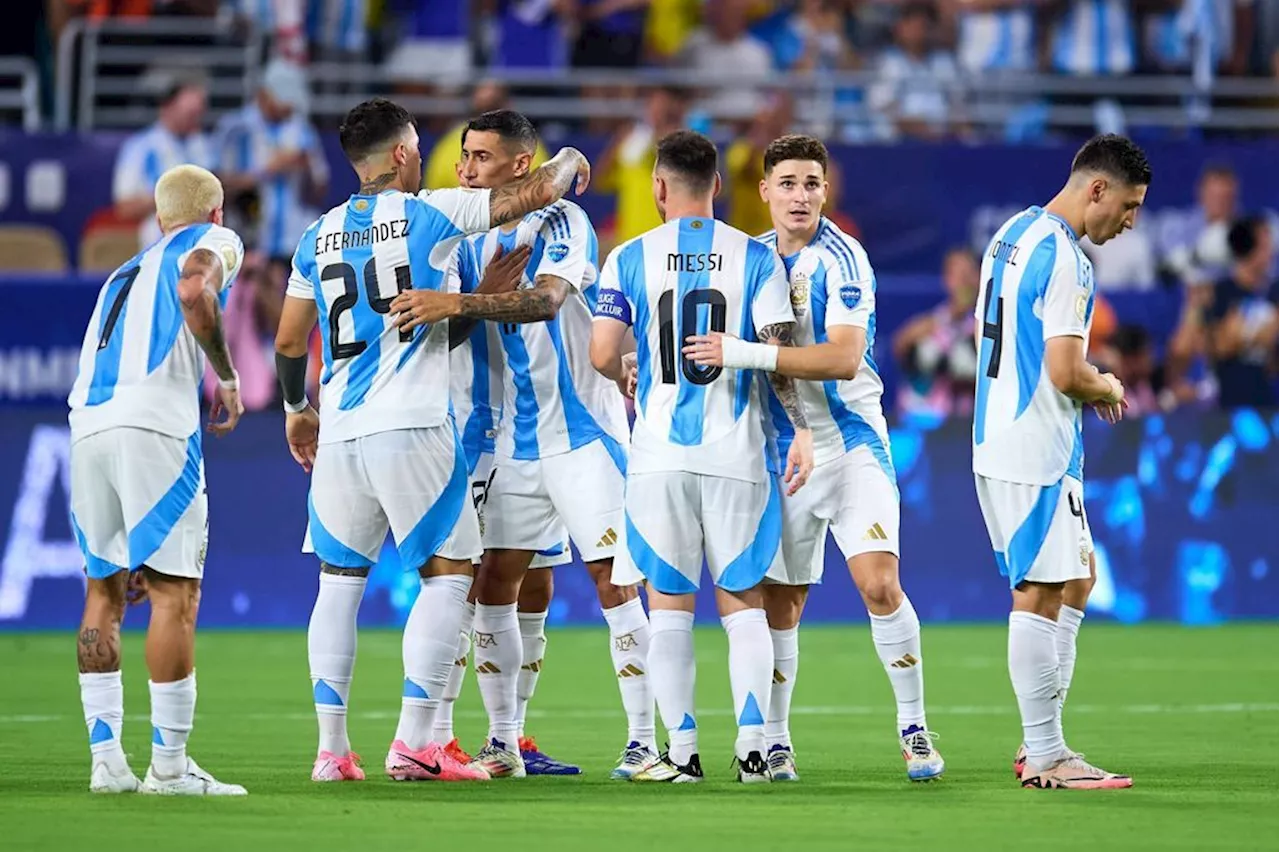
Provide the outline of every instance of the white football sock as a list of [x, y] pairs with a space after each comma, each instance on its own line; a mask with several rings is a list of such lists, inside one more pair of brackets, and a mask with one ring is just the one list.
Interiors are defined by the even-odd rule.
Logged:
[[546, 646], [545, 627], [548, 612], [533, 613], [517, 612], [517, 618], [521, 637], [522, 659], [517, 681], [515, 718], [517, 725], [517, 738], [523, 738], [525, 734], [525, 721], [527, 706], [535, 691], [543, 661]]
[[647, 671], [650, 642], [650, 625], [639, 597], [615, 607], [601, 610], [609, 626], [611, 656], [628, 722], [628, 743], [635, 742], [647, 747], [654, 744], [654, 696]]
[[1078, 634], [1085, 612], [1063, 604], [1059, 614], [1056, 644], [1059, 666], [1059, 707], [1065, 704], [1073, 677], [1077, 654], [1076, 647]]
[[456, 738], [453, 721], [454, 708], [461, 691], [468, 665], [468, 660], [471, 649], [471, 634], [475, 617], [475, 603], [469, 602], [465, 607], [454, 663], [447, 685], [436, 714], [433, 738], [436, 742], [446, 745]]
[[1045, 769], [1063, 756], [1066, 750], [1058, 707], [1059, 663], [1056, 645], [1058, 626], [1056, 622], [1030, 612], [1014, 611], [1009, 617], [1008, 665], [1011, 680], [1019, 706], [1023, 726], [1028, 766], [1037, 770]]
[[149, 682], [151, 701], [151, 720], [153, 728], [151, 765], [156, 775], [162, 778], [173, 778], [185, 774], [187, 765], [186, 746], [193, 724], [197, 692], [195, 672], [193, 670], [187, 677], [175, 682], [163, 683]]
[[348, 700], [357, 648], [357, 615], [368, 577], [336, 575], [322, 572], [319, 579], [319, 589], [308, 628], [308, 653], [313, 692], [313, 698], [319, 726], [319, 750], [343, 757], [351, 751], [347, 728]]
[[764, 609], [747, 609], [720, 618], [728, 638], [729, 676], [738, 728], [735, 750], [738, 759], [745, 759], [753, 750], [763, 757], [766, 752], [764, 735], [765, 715], [770, 711], [768, 706], [773, 670], [773, 646]]
[[517, 726], [515, 715], [518, 673], [523, 654], [516, 603], [499, 605], [477, 604], [473, 642], [474, 665], [476, 678], [489, 719], [489, 738], [500, 740], [509, 750], [517, 748]]
[[696, 674], [693, 633], [694, 613], [671, 610], [653, 610], [650, 614], [650, 641], [647, 661], [651, 684], [663, 722], [668, 730], [669, 757], [675, 764], [686, 765], [693, 754], [697, 753], [697, 730], [694, 697]]
[[774, 663], [773, 668], [773, 678], [765, 727], [766, 748], [776, 745], [791, 746], [789, 727], [789, 714], [798, 668], [798, 626], [784, 630], [771, 630]]
[[899, 608], [891, 615], [881, 616], [869, 613], [873, 640], [878, 654], [888, 674], [897, 704], [897, 725], [900, 732], [913, 725], [927, 729], [923, 698], [924, 688], [919, 619], [910, 601], [905, 594]]
[[91, 751], [96, 761], [104, 760], [115, 765], [125, 760], [121, 739], [123, 718], [123, 689], [121, 671], [100, 673], [83, 673], [79, 675], [80, 691]]
[[424, 748], [431, 740], [435, 714], [455, 663], [458, 636], [464, 615], [466, 600], [473, 579], [467, 575], [443, 575], [424, 578], [404, 629], [402, 653], [404, 669], [402, 708], [395, 739], [415, 751]]

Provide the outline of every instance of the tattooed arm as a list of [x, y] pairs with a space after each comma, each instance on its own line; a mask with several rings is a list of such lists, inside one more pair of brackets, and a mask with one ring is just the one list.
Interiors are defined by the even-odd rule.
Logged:
[[[798, 430], [805, 430], [809, 428], [795, 382], [791, 377], [777, 372], [769, 372], [768, 377], [774, 392], [792, 424]], [[774, 323], [761, 329], [760, 336], [765, 343], [783, 348], [793, 346], [794, 322]]]
[[399, 314], [396, 325], [403, 330], [458, 317], [479, 320], [488, 320], [503, 323], [528, 323], [549, 320], [555, 317], [569, 292], [569, 283], [564, 279], [550, 275], [538, 275], [533, 288], [498, 294], [453, 294], [427, 290], [407, 290], [398, 294], [391, 304], [391, 312]]
[[590, 180], [590, 164], [584, 155], [576, 149], [567, 147], [561, 149], [555, 156], [529, 175], [498, 188], [492, 189], [490, 196], [490, 227], [496, 227], [519, 219], [531, 212], [554, 203], [564, 197], [577, 178], [576, 195], [582, 195]]
[[187, 325], [206, 354], [215, 373], [223, 381], [233, 380], [235, 374], [224, 331], [218, 294], [222, 287], [224, 271], [222, 262], [216, 253], [206, 248], [198, 248], [190, 253], [183, 267], [178, 284], [178, 292]]

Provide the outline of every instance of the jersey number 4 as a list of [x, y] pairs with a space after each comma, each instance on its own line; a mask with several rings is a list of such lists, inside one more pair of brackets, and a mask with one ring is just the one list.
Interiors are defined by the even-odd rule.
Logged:
[[[710, 331], [723, 333], [726, 328], [726, 300], [721, 292], [711, 289], [695, 289], [687, 293], [681, 303], [681, 322], [678, 338], [674, 332], [674, 291], [668, 290], [661, 295], [658, 306], [661, 369], [662, 383], [667, 384], [677, 384], [675, 368], [676, 354], [683, 347], [685, 339], [698, 333], [698, 309], [702, 304], [710, 307]], [[690, 383], [697, 385], [708, 385], [723, 373], [723, 367], [700, 365], [681, 356], [680, 361], [681, 372]]]
[[[327, 265], [321, 270], [320, 277], [322, 281], [341, 279], [344, 286], [344, 292], [334, 300], [330, 310], [329, 327], [331, 356], [335, 361], [354, 357], [364, 352], [368, 345], [368, 341], [357, 339], [343, 343], [340, 338], [340, 318], [343, 313], [355, 308], [360, 299], [360, 289], [356, 271], [349, 263], [342, 262]], [[369, 305], [377, 314], [387, 314], [390, 310], [390, 304], [398, 293], [412, 288], [411, 270], [408, 265], [395, 267], [396, 291], [390, 298], [383, 298], [380, 291], [375, 259], [370, 258], [363, 270], [364, 291]], [[412, 338], [412, 331], [400, 331], [400, 342], [409, 342]]]
[[983, 317], [982, 338], [993, 340], [986, 375], [990, 378], [994, 379], [998, 377], [1002, 352], [1003, 318], [1003, 297], [995, 298], [996, 306], [994, 322], [990, 320], [991, 314], [992, 290], [994, 279], [989, 279], [987, 283], [983, 311]]

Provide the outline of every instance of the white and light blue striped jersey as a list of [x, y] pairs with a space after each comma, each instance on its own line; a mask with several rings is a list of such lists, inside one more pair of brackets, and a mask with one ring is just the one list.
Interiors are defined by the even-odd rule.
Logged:
[[[184, 164], [194, 164], [210, 170], [215, 170], [210, 142], [204, 134], [198, 133], [179, 138], [158, 122], [127, 138], [118, 153], [113, 173], [113, 198], [115, 202], [138, 196], [151, 196], [161, 175], [173, 167]], [[139, 241], [141, 246], [148, 246], [162, 238], [159, 226], [152, 214], [139, 223]]]
[[542, 322], [497, 325], [505, 360], [502, 414], [496, 445], [497, 454], [525, 461], [569, 452], [602, 437], [625, 443], [627, 434], [626, 406], [614, 383], [595, 372], [589, 361], [591, 319], [596, 304], [598, 251], [595, 233], [584, 211], [575, 203], [563, 200], [526, 216], [514, 230], [495, 229], [470, 241], [475, 255], [471, 286], [475, 286], [500, 247], [507, 253], [520, 246], [529, 246], [532, 252], [519, 287], [532, 288], [538, 276], [549, 275], [569, 281], [570, 290], [555, 319]]
[[76, 379], [68, 399], [72, 440], [117, 427], [144, 428], [184, 440], [199, 432], [199, 388], [204, 372], [204, 355], [191, 331], [187, 328], [178, 293], [182, 267], [188, 255], [195, 249], [209, 249], [219, 257], [223, 268], [220, 300], [224, 301], [242, 265], [244, 250], [239, 236], [226, 228], [208, 223], [175, 229], [119, 267], [103, 285], [84, 337]]
[[[504, 361], [498, 324], [481, 321], [473, 328], [467, 340], [450, 351], [450, 398], [457, 427], [470, 472], [474, 472], [481, 454], [494, 454], [496, 437], [501, 418], [504, 389], [503, 377]], [[473, 236], [461, 241], [451, 256], [449, 270], [449, 289], [472, 293], [479, 282], [474, 246], [479, 237]]]
[[1132, 10], [1126, 0], [1071, 0], [1069, 7], [1059, 22], [1054, 35], [1053, 61], [1056, 71], [1077, 75], [1119, 75], [1131, 72], [1135, 64], [1135, 36]]
[[1034, 18], [1034, 3], [1027, 2], [1020, 6], [983, 12], [965, 11], [960, 13], [957, 56], [961, 68], [973, 73], [988, 71], [1023, 71], [1034, 70], [1036, 65], [1036, 48]]
[[[797, 321], [793, 340], [798, 347], [827, 342], [827, 328], [836, 325], [854, 326], [866, 330], [867, 348], [855, 377], [851, 380], [795, 381], [814, 437], [814, 463], [826, 463], [862, 445], [869, 446], [888, 474], [894, 479], [881, 405], [883, 385], [873, 353], [876, 333], [876, 278], [863, 246], [824, 216], [811, 242], [796, 254], [782, 258], [788, 277], [791, 303]], [[794, 438], [794, 427], [771, 389], [766, 433], [770, 438], [769, 464], [778, 473]], [[776, 251], [777, 233], [770, 231], [760, 239]]]
[[980, 346], [973, 429], [973, 465], [975, 473], [1001, 481], [1047, 486], [1057, 483], [1065, 473], [1082, 479], [1083, 455], [1081, 405], [1058, 391], [1050, 379], [1045, 362], [1045, 341], [1060, 336], [1079, 337], [1086, 351], [1094, 306], [1095, 290], [1092, 265], [1078, 245], [1078, 237], [1064, 220], [1038, 207], [1031, 207], [1007, 221], [996, 233], [983, 257], [979, 296], [975, 314]]
[[403, 289], [444, 289], [450, 254], [465, 234], [487, 230], [490, 220], [488, 190], [447, 189], [413, 195], [391, 190], [375, 195], [355, 195], [317, 220], [303, 235], [296, 250], [287, 295], [316, 301], [321, 329], [323, 364], [320, 395], [321, 427], [319, 441], [329, 443], [400, 429], [433, 427], [445, 421], [449, 410], [449, 356], [447, 323], [437, 323], [408, 332], [398, 331], [390, 314], [390, 302]]
[[276, 155], [291, 151], [306, 152], [309, 175], [293, 172], [264, 179], [259, 185], [260, 199], [259, 227], [255, 247], [271, 258], [287, 258], [291, 256], [303, 231], [315, 218], [318, 211], [306, 201], [307, 183], [322, 185], [328, 182], [329, 170], [318, 133], [305, 117], [297, 113], [282, 122], [274, 123], [267, 121], [256, 104], [252, 104], [220, 121], [216, 146], [222, 170], [234, 174], [257, 173]]
[[309, 0], [305, 19], [308, 41], [313, 45], [350, 53], [363, 52], [366, 44], [366, 28], [367, 0]]
[[766, 476], [762, 397], [754, 389], [756, 373], [697, 365], [680, 354], [687, 337], [712, 331], [728, 333], [753, 342], [764, 327], [794, 321], [783, 264], [772, 249], [731, 226], [712, 219], [691, 217], [673, 220], [619, 246], [609, 256], [602, 271], [600, 295], [596, 310], [597, 321], [614, 320], [631, 325], [636, 339], [638, 375], [635, 421], [628, 474], [681, 471], [759, 482]]

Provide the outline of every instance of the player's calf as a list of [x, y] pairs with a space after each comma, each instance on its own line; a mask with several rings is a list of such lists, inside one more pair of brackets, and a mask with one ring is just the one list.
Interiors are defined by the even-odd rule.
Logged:
[[140, 784], [129, 766], [121, 741], [123, 717], [123, 688], [120, 667], [120, 626], [125, 606], [128, 572], [121, 571], [107, 578], [89, 580], [84, 614], [77, 638], [77, 653], [82, 704], [92, 757], [90, 791], [97, 793], [135, 792]]

